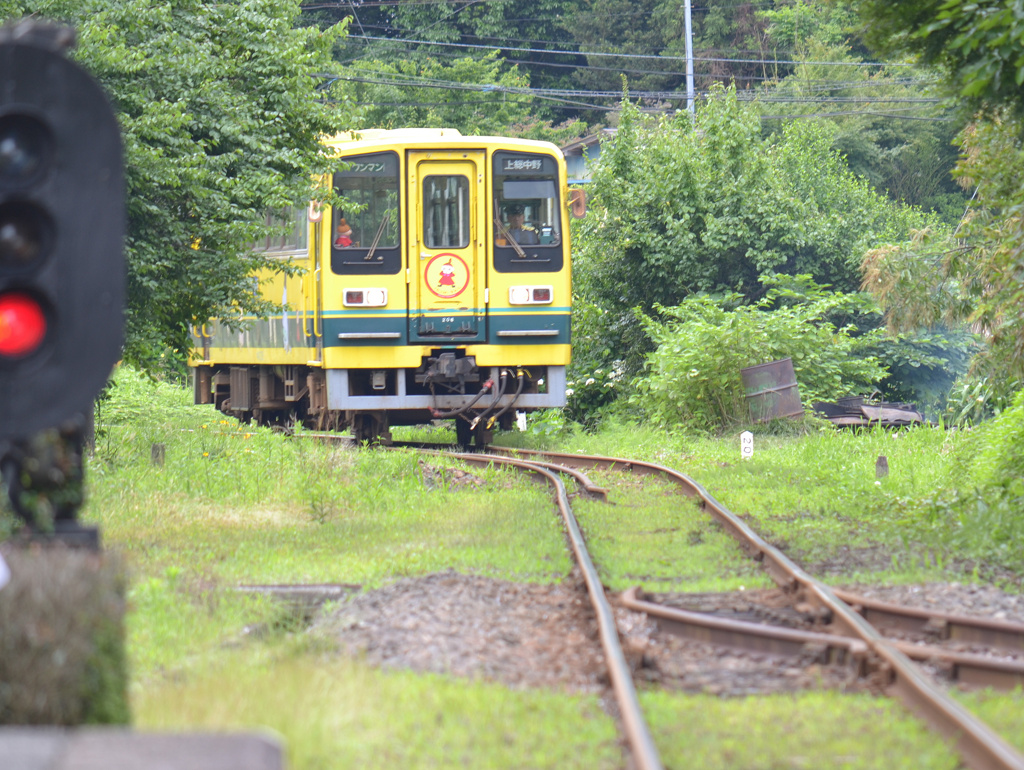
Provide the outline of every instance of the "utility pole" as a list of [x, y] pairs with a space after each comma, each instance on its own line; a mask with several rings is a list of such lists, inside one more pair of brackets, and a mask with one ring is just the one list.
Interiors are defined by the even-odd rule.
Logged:
[[693, 66], [692, 37], [691, 14], [691, 0], [684, 0], [685, 40], [686, 70], [687, 96], [687, 108], [690, 113], [694, 115], [694, 89]]

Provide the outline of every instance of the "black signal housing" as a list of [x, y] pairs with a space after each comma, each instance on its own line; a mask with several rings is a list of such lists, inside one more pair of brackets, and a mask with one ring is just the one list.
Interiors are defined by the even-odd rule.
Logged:
[[[29, 21], [0, 29], [0, 305], [9, 308], [8, 348], [0, 348], [0, 440], [21, 439], [88, 411], [120, 356], [123, 342], [123, 311], [126, 281], [123, 248], [125, 225], [124, 182], [120, 128], [103, 90], [83, 69], [63, 55], [70, 31]], [[23, 317], [43, 325], [23, 334], [9, 326]]]

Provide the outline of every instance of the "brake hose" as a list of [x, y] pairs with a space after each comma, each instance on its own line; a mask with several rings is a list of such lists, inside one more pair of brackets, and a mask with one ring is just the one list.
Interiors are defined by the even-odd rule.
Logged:
[[483, 385], [480, 390], [473, 399], [463, 406], [449, 412], [442, 412], [435, 408], [431, 408], [431, 414], [436, 419], [447, 419], [461, 415], [475, 405], [485, 394], [489, 392], [494, 385], [493, 380], [489, 379]]
[[524, 370], [517, 370], [518, 382], [517, 389], [510, 402], [494, 415], [490, 419], [486, 427], [490, 430], [497, 420], [513, 406], [518, 398], [521, 394], [524, 388], [525, 381]]

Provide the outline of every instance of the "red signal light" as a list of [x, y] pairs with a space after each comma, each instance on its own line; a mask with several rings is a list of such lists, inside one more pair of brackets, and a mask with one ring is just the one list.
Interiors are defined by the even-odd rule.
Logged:
[[44, 340], [47, 329], [46, 317], [39, 302], [31, 296], [23, 292], [9, 292], [0, 295], [0, 357], [17, 358], [26, 356], [37, 350]]

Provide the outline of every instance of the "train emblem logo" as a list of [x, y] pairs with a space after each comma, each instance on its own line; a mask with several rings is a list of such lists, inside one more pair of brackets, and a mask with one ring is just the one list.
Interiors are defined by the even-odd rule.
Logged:
[[459, 296], [466, 288], [470, 280], [470, 271], [468, 265], [459, 255], [452, 253], [441, 253], [434, 256], [427, 264], [424, 270], [424, 282], [429, 291], [436, 296], [446, 300]]

